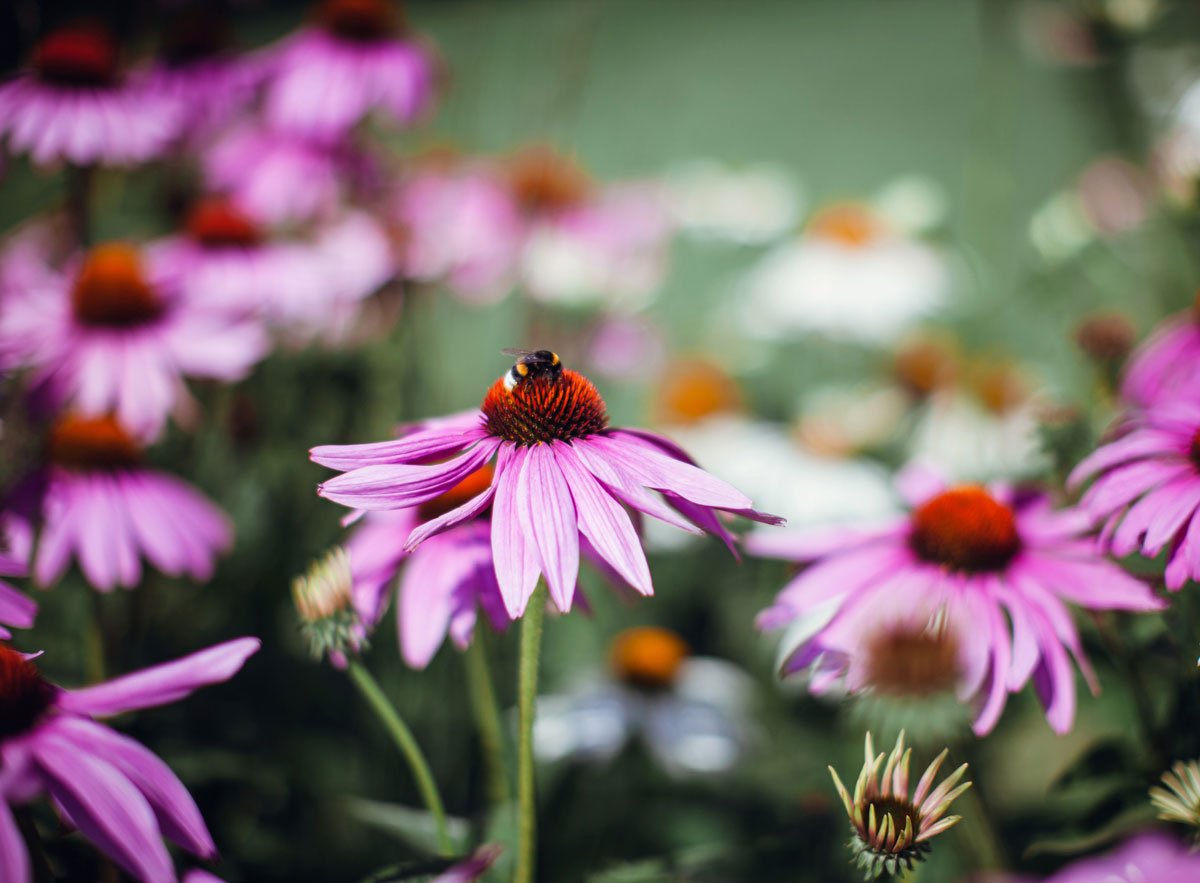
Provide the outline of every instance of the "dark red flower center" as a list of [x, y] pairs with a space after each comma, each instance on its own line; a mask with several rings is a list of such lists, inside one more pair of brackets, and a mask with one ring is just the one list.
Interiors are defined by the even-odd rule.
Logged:
[[879, 693], [893, 696], [922, 697], [949, 691], [959, 680], [958, 644], [951, 633], [944, 629], [905, 629], [888, 628], [869, 638], [866, 644], [866, 682]]
[[890, 815], [897, 834], [902, 833], [905, 829], [906, 823], [910, 823], [914, 834], [920, 832], [920, 814], [916, 807], [909, 801], [895, 796], [877, 796], [866, 801], [863, 813], [864, 823], [869, 824], [870, 809], [874, 808], [877, 827], [882, 825], [884, 819]]
[[488, 433], [524, 446], [557, 440], [568, 441], [601, 432], [608, 424], [605, 403], [592, 383], [575, 371], [563, 369], [559, 374], [539, 374], [526, 377], [509, 390], [504, 377], [497, 380], [489, 390], [481, 406]]
[[262, 235], [256, 223], [227, 198], [211, 197], [198, 201], [191, 209], [185, 222], [186, 229], [190, 237], [209, 248], [249, 248], [261, 243]]
[[[434, 519], [464, 504], [485, 491], [491, 484], [495, 470], [491, 464], [487, 464], [469, 475], [449, 490], [418, 507], [418, 518], [423, 523]], [[480, 514], [487, 511], [486, 507]]]
[[195, 8], [180, 13], [170, 24], [164, 33], [159, 54], [168, 65], [178, 67], [220, 57], [230, 50], [233, 45], [233, 36], [228, 18], [216, 10], [204, 8]]
[[139, 253], [134, 247], [124, 243], [107, 243], [93, 248], [86, 256], [73, 287], [72, 302], [75, 319], [82, 324], [91, 326], [124, 328], [148, 323], [162, 314], [163, 305], [157, 294], [145, 278]]
[[984, 488], [976, 486], [960, 486], [946, 491], [927, 501], [912, 512], [911, 547], [921, 559], [956, 571], [971, 572], [1002, 570], [1020, 550], [1021, 545], [1013, 510], [993, 498]]
[[45, 82], [67, 86], [108, 86], [116, 82], [118, 71], [118, 50], [115, 42], [106, 30], [98, 26], [75, 25], [50, 32], [35, 48], [32, 60], [32, 66], [38, 78]]
[[59, 419], [49, 432], [48, 455], [51, 462], [67, 468], [85, 470], [110, 470], [132, 467], [141, 461], [141, 447], [112, 416], [88, 417], [69, 415]]
[[358, 42], [372, 42], [382, 39], [395, 32], [401, 24], [401, 15], [397, 6], [387, 0], [325, 0], [317, 9], [317, 19], [328, 32], [342, 39]]
[[30, 730], [53, 703], [54, 688], [43, 679], [36, 666], [19, 652], [5, 645], [0, 645], [0, 741], [19, 735]]
[[1191, 460], [1198, 470], [1200, 470], [1200, 428], [1197, 428], [1192, 437], [1190, 447], [1189, 454]]
[[625, 630], [617, 636], [611, 647], [610, 662], [615, 677], [626, 685], [648, 690], [665, 690], [673, 685], [680, 669], [690, 653], [688, 645], [675, 633], [665, 629], [654, 627], [638, 627]]
[[548, 146], [536, 145], [522, 150], [512, 158], [509, 171], [512, 190], [519, 204], [528, 214], [555, 213], [583, 203], [591, 192], [591, 181], [582, 168], [570, 158]]

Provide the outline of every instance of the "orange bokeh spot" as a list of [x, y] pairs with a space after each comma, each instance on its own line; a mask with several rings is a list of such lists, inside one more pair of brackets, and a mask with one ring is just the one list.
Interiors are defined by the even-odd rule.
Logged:
[[610, 660], [613, 672], [620, 681], [643, 689], [665, 689], [673, 684], [683, 663], [689, 655], [689, 647], [677, 634], [662, 628], [646, 626], [625, 630], [617, 636], [611, 647]]
[[820, 238], [836, 242], [844, 246], [856, 248], [869, 244], [882, 234], [884, 226], [880, 219], [867, 207], [854, 203], [837, 203], [824, 208], [816, 214], [808, 226], [808, 232]]
[[509, 174], [513, 193], [524, 210], [532, 214], [554, 213], [573, 207], [585, 201], [589, 195], [592, 187], [589, 177], [575, 161], [547, 145], [533, 145], [520, 150], [509, 162]]
[[229, 199], [221, 197], [210, 197], [198, 201], [191, 209], [185, 222], [185, 227], [189, 236], [208, 247], [249, 247], [259, 244], [262, 239], [261, 231], [252, 219]]
[[688, 359], [674, 363], [667, 371], [658, 388], [655, 404], [657, 422], [672, 424], [687, 424], [694, 423], [714, 414], [738, 411], [742, 406], [742, 395], [734, 379], [716, 364], [704, 359]]

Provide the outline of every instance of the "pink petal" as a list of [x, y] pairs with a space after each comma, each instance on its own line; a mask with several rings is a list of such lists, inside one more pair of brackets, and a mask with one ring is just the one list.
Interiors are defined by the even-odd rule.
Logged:
[[519, 509], [532, 534], [535, 547], [541, 559], [541, 569], [545, 576], [551, 598], [561, 612], [566, 613], [571, 609], [579, 563], [578, 527], [574, 503], [567, 483], [555, 459], [554, 452], [550, 444], [538, 444], [530, 449], [518, 484]]
[[510, 617], [516, 619], [523, 615], [525, 608], [537, 585], [539, 574], [537, 555], [532, 542], [527, 540], [521, 518], [524, 507], [518, 499], [520, 474], [526, 465], [526, 449], [505, 445], [500, 448], [494, 483], [496, 487], [492, 513], [491, 542], [497, 582]]

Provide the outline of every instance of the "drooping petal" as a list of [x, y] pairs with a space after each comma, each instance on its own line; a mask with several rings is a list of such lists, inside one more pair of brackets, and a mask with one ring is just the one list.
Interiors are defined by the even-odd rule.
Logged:
[[541, 571], [545, 576], [551, 598], [561, 612], [566, 613], [571, 609], [578, 572], [579, 560], [578, 526], [575, 507], [570, 491], [550, 444], [539, 444], [529, 449], [518, 487], [519, 509], [532, 534], [533, 542], [541, 561]]
[[261, 647], [261, 641], [247, 637], [229, 641], [165, 664], [151, 667], [92, 687], [62, 691], [56, 705], [63, 710], [100, 717], [171, 703], [185, 697], [198, 688], [226, 681], [239, 671], [247, 659]]
[[428, 501], [450, 489], [485, 463], [499, 447], [499, 440], [489, 439], [478, 444], [465, 453], [445, 462], [432, 465], [371, 465], [355, 469], [324, 482], [317, 490], [320, 495], [343, 505], [361, 509], [391, 509], [412, 507]]
[[531, 539], [526, 538], [526, 526], [521, 523], [522, 508], [518, 501], [519, 479], [526, 462], [526, 451], [520, 448], [505, 446], [500, 448], [494, 483], [496, 487], [492, 514], [491, 541], [497, 581], [510, 617], [516, 619], [523, 615], [525, 608], [537, 585], [539, 574], [537, 555]]
[[442, 427], [435, 429], [421, 430], [391, 441], [353, 445], [328, 445], [315, 447], [310, 452], [310, 458], [318, 464], [343, 471], [347, 471], [373, 465], [417, 464], [452, 452], [461, 450], [482, 438], [484, 434], [480, 428]]
[[588, 440], [589, 446], [595, 447], [643, 485], [661, 491], [669, 491], [694, 503], [723, 509], [753, 509], [753, 504], [750, 499], [727, 483], [688, 463], [674, 459], [646, 443], [640, 443], [627, 437], [608, 438], [598, 436]]
[[0, 799], [0, 881], [7, 883], [28, 883], [31, 879], [31, 869], [27, 850], [19, 828], [8, 804], [4, 799]]

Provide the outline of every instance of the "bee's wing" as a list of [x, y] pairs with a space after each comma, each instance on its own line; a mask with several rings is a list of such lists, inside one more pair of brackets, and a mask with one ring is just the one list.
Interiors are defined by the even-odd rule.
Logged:
[[500, 351], [503, 354], [512, 356], [523, 357], [533, 355], [536, 351], [520, 348], [506, 348]]

